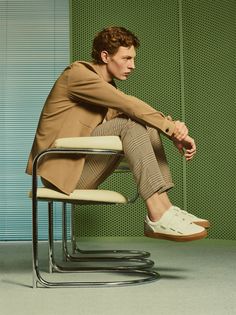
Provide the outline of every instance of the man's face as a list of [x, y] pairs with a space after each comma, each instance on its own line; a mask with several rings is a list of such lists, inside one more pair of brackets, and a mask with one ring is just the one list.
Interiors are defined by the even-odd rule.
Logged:
[[112, 79], [114, 78], [120, 80], [126, 80], [132, 71], [135, 67], [135, 62], [136, 52], [134, 46], [129, 47], [125, 47], [121, 46], [116, 53], [117, 54], [111, 55], [107, 54], [106, 59], [106, 68], [108, 76]]

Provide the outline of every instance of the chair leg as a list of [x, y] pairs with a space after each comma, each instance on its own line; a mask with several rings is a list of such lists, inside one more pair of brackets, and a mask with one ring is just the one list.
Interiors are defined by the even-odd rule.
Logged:
[[[63, 202], [62, 205], [62, 253], [63, 261], [68, 261], [68, 250], [67, 231], [67, 223], [66, 214], [67, 216], [66, 209], [66, 203]], [[73, 244], [72, 240], [71, 243]]]
[[36, 288], [37, 286], [38, 274], [38, 265], [39, 267], [38, 258], [38, 225], [37, 210], [38, 212], [37, 206], [37, 202], [36, 198], [32, 198], [32, 271], [33, 269], [32, 278], [32, 282], [33, 288]]
[[[75, 205], [71, 205], [70, 214], [71, 233], [70, 235], [72, 248], [72, 253], [75, 254], [77, 250], [76, 238], [75, 234], [76, 236], [75, 229], [75, 223], [74, 225], [75, 219]], [[63, 212], [64, 210], [66, 215], [66, 205], [65, 203], [65, 209], [64, 207]]]
[[48, 202], [48, 255], [49, 273], [51, 273], [55, 270], [53, 270], [54, 250], [54, 239], [53, 232], [54, 234], [53, 223], [53, 206], [52, 202]]

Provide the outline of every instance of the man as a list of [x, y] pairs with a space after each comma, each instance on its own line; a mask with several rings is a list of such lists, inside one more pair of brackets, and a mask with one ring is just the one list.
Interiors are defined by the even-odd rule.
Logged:
[[[148, 214], [145, 220], [145, 236], [176, 241], [189, 241], [204, 238], [207, 234], [205, 227], [209, 227], [209, 222], [192, 215], [171, 204], [167, 194], [168, 190], [173, 187], [171, 176], [160, 137], [160, 132], [170, 139], [187, 160], [191, 160], [196, 152], [196, 146], [194, 141], [188, 134], [188, 129], [184, 123], [179, 121], [173, 121], [144, 102], [132, 96], [126, 95], [117, 89], [114, 80], [126, 80], [135, 67], [136, 50], [139, 46], [139, 40], [133, 33], [121, 27], [109, 27], [97, 34], [93, 42], [92, 62], [77, 61], [66, 68], [54, 85], [46, 101], [42, 111], [26, 172], [32, 175], [32, 161], [39, 152], [53, 146], [55, 139], [65, 137], [117, 135], [121, 138], [125, 155], [138, 186], [140, 195], [145, 201]], [[45, 186], [69, 194], [76, 188], [87, 189], [97, 188], [100, 183], [114, 170], [119, 161], [116, 157], [107, 157], [101, 156], [76, 159], [72, 157], [68, 159], [51, 156], [43, 160], [39, 167], [39, 173]]]

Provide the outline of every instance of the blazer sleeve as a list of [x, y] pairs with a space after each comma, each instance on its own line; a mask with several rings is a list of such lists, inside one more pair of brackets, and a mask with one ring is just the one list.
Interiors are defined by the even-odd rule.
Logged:
[[125, 94], [104, 80], [93, 70], [92, 65], [90, 69], [85, 65], [81, 63], [76, 63], [76, 66], [72, 64], [68, 76], [68, 95], [73, 101], [86, 103], [109, 108], [123, 112], [131, 118], [141, 123], [158, 129], [168, 136], [172, 135], [175, 127], [174, 122], [169, 120], [160, 112], [156, 110], [146, 103], [136, 97]]

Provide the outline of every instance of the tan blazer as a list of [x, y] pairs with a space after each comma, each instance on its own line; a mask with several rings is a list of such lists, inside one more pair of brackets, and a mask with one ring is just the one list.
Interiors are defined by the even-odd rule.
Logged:
[[[172, 135], [174, 128], [174, 123], [165, 118], [163, 114], [157, 111], [147, 104], [139, 99], [125, 94], [120, 91], [103, 79], [98, 66], [91, 63], [77, 61], [66, 68], [55, 83], [46, 101], [41, 114], [32, 148], [29, 158], [26, 170], [27, 174], [32, 174], [32, 162], [35, 156], [40, 152], [53, 146], [56, 139], [64, 137], [68, 137], [89, 136], [94, 128], [103, 121], [106, 116], [110, 119], [117, 115], [120, 112], [124, 113], [131, 118], [141, 123], [158, 129], [168, 136]], [[40, 164], [38, 174], [67, 194], [70, 194], [75, 188], [79, 180], [83, 167], [85, 159], [83, 158], [78, 159], [73, 156], [66, 159], [55, 155], [43, 159]]]

